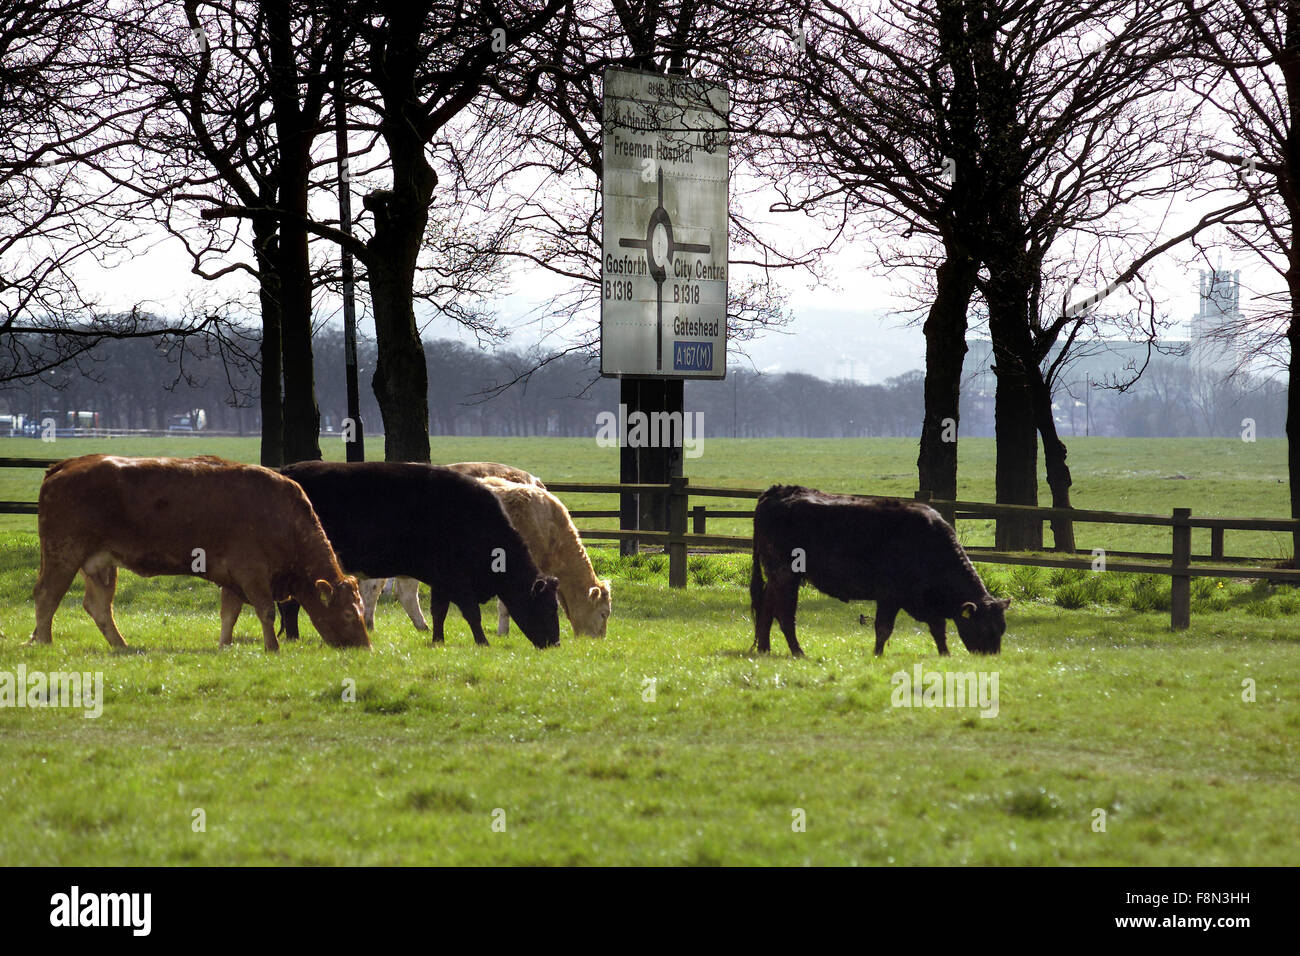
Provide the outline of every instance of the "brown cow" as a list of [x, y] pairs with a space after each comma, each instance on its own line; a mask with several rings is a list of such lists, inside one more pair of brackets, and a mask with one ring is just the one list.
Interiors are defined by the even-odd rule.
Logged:
[[325, 642], [333, 646], [369, 646], [356, 579], [344, 576], [306, 495], [296, 483], [268, 469], [207, 456], [185, 459], [89, 455], [65, 460], [48, 469], [39, 493], [38, 520], [42, 559], [35, 589], [36, 623], [29, 644], [52, 643], [52, 616], [79, 569], [86, 583], [83, 606], [112, 646], [127, 646], [114, 621], [112, 605], [119, 565], [141, 575], [196, 575], [223, 586], [222, 643], [226, 645], [242, 602], [253, 605], [262, 624], [265, 649], [279, 650], [274, 628], [275, 602], [292, 597], [304, 606]]

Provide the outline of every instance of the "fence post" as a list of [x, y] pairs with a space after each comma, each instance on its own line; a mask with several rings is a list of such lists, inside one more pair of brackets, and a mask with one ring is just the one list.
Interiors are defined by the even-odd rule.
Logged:
[[1211, 529], [1211, 558], [1219, 559], [1224, 556], [1224, 529], [1221, 527], [1215, 527]]
[[924, 491], [918, 491], [915, 495], [916, 500], [922, 500], [931, 504], [940, 515], [955, 531], [956, 527], [955, 507], [950, 503], [934, 504], [933, 492], [926, 490]]
[[689, 498], [687, 487], [688, 478], [675, 476], [669, 479], [669, 537], [668, 541], [669, 569], [669, 585], [673, 588], [685, 588], [687, 584], [687, 549], [684, 537], [687, 527], [687, 513]]
[[[956, 526], [955, 521], [955, 509], [949, 504], [943, 505], [932, 505], [944, 520], [955, 530]], [[931, 490], [919, 490], [914, 493], [914, 500], [930, 504], [932, 503], [933, 497]]]
[[1172, 566], [1175, 572], [1171, 577], [1171, 629], [1176, 630], [1184, 630], [1190, 627], [1190, 576], [1186, 574], [1178, 574], [1177, 570], [1189, 568], [1191, 553], [1191, 533], [1190, 520], [1191, 510], [1187, 508], [1174, 508], [1173, 513], [1172, 546]]
[[693, 517], [692, 530], [694, 534], [706, 534], [706, 505], [698, 505], [691, 509], [692, 519]]

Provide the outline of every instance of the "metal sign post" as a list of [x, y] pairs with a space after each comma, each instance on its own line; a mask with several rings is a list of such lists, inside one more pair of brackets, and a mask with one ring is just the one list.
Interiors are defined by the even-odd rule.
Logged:
[[[726, 376], [726, 325], [728, 269], [729, 97], [726, 87], [679, 76], [610, 69], [604, 74], [602, 195], [601, 374], [620, 378], [620, 402], [625, 415], [684, 416], [684, 378], [720, 379]], [[664, 484], [682, 474], [683, 448], [668, 446], [630, 447], [620, 448], [620, 482]], [[625, 529], [667, 529], [667, 496], [622, 495], [620, 526]], [[636, 553], [636, 541], [622, 541], [622, 554]]]

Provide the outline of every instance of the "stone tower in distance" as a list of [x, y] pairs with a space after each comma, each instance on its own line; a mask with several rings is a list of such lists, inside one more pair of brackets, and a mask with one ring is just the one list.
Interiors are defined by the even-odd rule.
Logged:
[[1233, 359], [1230, 349], [1215, 333], [1240, 319], [1240, 271], [1217, 269], [1199, 271], [1199, 311], [1191, 320], [1191, 358], [1196, 369], [1225, 374], [1232, 369]]

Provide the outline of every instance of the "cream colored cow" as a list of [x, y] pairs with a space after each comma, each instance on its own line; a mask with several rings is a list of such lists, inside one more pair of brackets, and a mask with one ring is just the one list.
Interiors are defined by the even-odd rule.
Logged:
[[[611, 589], [609, 581], [597, 578], [585, 549], [564, 505], [538, 484], [521, 484], [496, 477], [479, 478], [497, 495], [511, 523], [523, 538], [534, 561], [542, 572], [559, 580], [558, 598], [576, 633], [603, 638], [611, 611]], [[398, 577], [393, 584], [396, 595], [417, 629], [424, 630], [428, 627], [418, 603], [417, 581]], [[384, 580], [363, 581], [362, 590], [367, 624], [373, 627], [373, 610]], [[503, 604], [498, 601], [498, 635], [509, 633], [509, 616]]]

